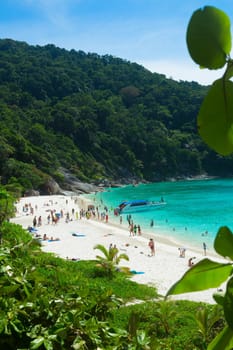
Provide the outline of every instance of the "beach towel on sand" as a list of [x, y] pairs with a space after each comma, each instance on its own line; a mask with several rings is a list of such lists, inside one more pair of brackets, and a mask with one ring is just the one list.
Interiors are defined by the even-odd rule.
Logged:
[[72, 236], [79, 237], [85, 237], [85, 235], [80, 233], [72, 233]]
[[130, 273], [135, 274], [144, 274], [144, 272], [140, 271], [130, 270]]

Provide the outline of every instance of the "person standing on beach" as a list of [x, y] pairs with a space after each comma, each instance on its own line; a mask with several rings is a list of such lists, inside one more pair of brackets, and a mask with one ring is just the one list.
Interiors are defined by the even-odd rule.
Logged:
[[42, 218], [43, 217], [39, 216], [38, 221], [38, 226], [42, 226]]
[[133, 236], [134, 230], [134, 226], [133, 221], [130, 225], [129, 232], [130, 230], [130, 236]]
[[47, 217], [47, 224], [50, 224], [50, 218], [51, 220], [50, 213]]
[[37, 225], [37, 220], [36, 215], [33, 219], [33, 227], [35, 228]]
[[203, 242], [203, 248], [205, 257], [206, 255], [206, 251], [207, 247], [205, 242]]
[[141, 236], [141, 228], [139, 224], [137, 228], [138, 230], [138, 235]]
[[127, 215], [127, 220], [130, 228], [131, 223], [132, 223], [131, 219], [131, 215]]
[[178, 248], [178, 249], [180, 253], [179, 252], [179, 257], [184, 258], [185, 258], [185, 256], [186, 248], [180, 247], [182, 248]]
[[154, 256], [155, 254], [155, 246], [154, 241], [151, 237], [148, 244], [149, 248], [150, 246], [151, 255], [149, 256]]
[[196, 257], [193, 257], [189, 258], [188, 262], [188, 266], [191, 267], [194, 265], [194, 264], [193, 260], [197, 258]]

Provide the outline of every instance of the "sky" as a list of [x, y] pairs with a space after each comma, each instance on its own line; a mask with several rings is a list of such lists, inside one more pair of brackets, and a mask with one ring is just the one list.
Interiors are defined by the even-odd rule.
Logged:
[[53, 44], [61, 48], [78, 50], [103, 55], [109, 54], [141, 65], [153, 72], [161, 73], [177, 81], [195, 81], [205, 85], [211, 84], [214, 80], [222, 76], [224, 70], [211, 71], [206, 69], [201, 69], [192, 60], [188, 52], [185, 39], [187, 26], [193, 12], [207, 5], [218, 7], [227, 13], [233, 24], [233, 0], [213, 1], [208, 2], [196, 0], [1, 0], [0, 15], [0, 39], [8, 38], [26, 42], [31, 45], [40, 45]]

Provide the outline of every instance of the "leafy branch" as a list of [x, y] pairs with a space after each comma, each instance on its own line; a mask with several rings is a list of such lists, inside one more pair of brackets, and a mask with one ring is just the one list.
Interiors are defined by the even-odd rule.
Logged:
[[[211, 6], [207, 6], [194, 12], [188, 25], [186, 38], [188, 50], [193, 60], [203, 68], [214, 69], [218, 69], [227, 66], [223, 77], [215, 81], [210, 88], [202, 104], [197, 118], [198, 130], [201, 137], [208, 145], [218, 153], [225, 155], [230, 155], [233, 151], [233, 82], [230, 81], [233, 75], [233, 61], [230, 57], [230, 53], [232, 45], [230, 27], [231, 25], [229, 17], [223, 11]], [[208, 259], [204, 259], [188, 270], [180, 280], [171, 287], [167, 293], [166, 298], [170, 295], [190, 292], [199, 291], [220, 286], [223, 282], [227, 282], [226, 287], [225, 295], [215, 294], [213, 296], [216, 302], [223, 308], [225, 318], [227, 325], [208, 346], [208, 350], [231, 350], [233, 347], [233, 318], [232, 320], [233, 309], [233, 235], [228, 227], [221, 227], [218, 232], [214, 242], [215, 251], [230, 262], [225, 263], [215, 262]]]
[[217, 152], [223, 155], [230, 155], [233, 151], [233, 83], [229, 80], [233, 75], [233, 62], [230, 57], [230, 53], [232, 45], [230, 27], [231, 25], [229, 17], [223, 11], [211, 6], [207, 6], [202, 9], [195, 11], [192, 16], [188, 25], [186, 37], [188, 50], [193, 60], [203, 68], [206, 68], [211, 70], [226, 67], [223, 77], [214, 82], [206, 96], [201, 106], [197, 119], [199, 133], [202, 138], [209, 146]]

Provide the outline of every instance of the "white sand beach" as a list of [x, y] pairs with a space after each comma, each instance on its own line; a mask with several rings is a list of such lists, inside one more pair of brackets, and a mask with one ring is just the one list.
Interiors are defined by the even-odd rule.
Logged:
[[[195, 262], [204, 258], [203, 253], [187, 249], [185, 253], [185, 257], [180, 257], [180, 252], [177, 245], [169, 244], [159, 241], [156, 236], [153, 237], [155, 242], [155, 256], [150, 256], [150, 251], [148, 244], [150, 236], [146, 235], [142, 232], [142, 236], [130, 236], [128, 230], [119, 225], [111, 223], [111, 216], [107, 222], [92, 218], [88, 219], [84, 218], [80, 219], [79, 212], [81, 208], [86, 209], [89, 202], [81, 196], [68, 196], [57, 195], [53, 196], [45, 196], [27, 197], [21, 198], [17, 205], [17, 210], [16, 217], [10, 221], [21, 225], [25, 230], [29, 226], [33, 226], [33, 219], [36, 215], [37, 220], [41, 216], [42, 222], [41, 226], [36, 227], [36, 233], [42, 237], [46, 235], [47, 239], [42, 241], [42, 249], [46, 252], [51, 252], [60, 257], [65, 259], [90, 260], [95, 259], [96, 255], [102, 252], [93, 249], [96, 244], [102, 244], [108, 248], [111, 243], [116, 245], [120, 253], [124, 253], [128, 255], [129, 261], [122, 260], [119, 266], [127, 266], [131, 269], [139, 273], [133, 275], [132, 280], [153, 286], [157, 288], [159, 294], [164, 296], [171, 286], [182, 277], [185, 272], [189, 269], [188, 264], [189, 258], [196, 256]], [[207, 291], [188, 293], [170, 297], [173, 299], [183, 299], [210, 303], [214, 303], [212, 295], [217, 289], [211, 289]], [[48, 222], [47, 216], [52, 212], [60, 214], [63, 210], [64, 216], [59, 219], [57, 223]], [[25, 205], [33, 209], [33, 214], [29, 210], [25, 212]], [[215, 257], [208, 256], [211, 260], [220, 260]], [[69, 213], [69, 220], [66, 220], [67, 213]], [[78, 212], [78, 218], [75, 216]]]

